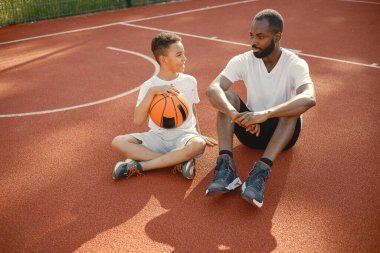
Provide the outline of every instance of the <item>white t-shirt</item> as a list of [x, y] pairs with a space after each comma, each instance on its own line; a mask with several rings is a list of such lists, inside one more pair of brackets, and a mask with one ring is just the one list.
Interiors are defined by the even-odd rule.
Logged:
[[304, 84], [312, 83], [307, 63], [292, 52], [283, 48], [281, 49], [282, 53], [276, 65], [269, 74], [263, 61], [263, 60], [255, 57], [252, 50], [236, 56], [231, 59], [221, 74], [232, 82], [243, 80], [247, 90], [247, 107], [252, 111], [258, 111], [265, 110], [274, 106], [278, 105], [287, 101], [296, 95], [296, 89], [300, 86]]
[[189, 104], [189, 114], [187, 118], [183, 124], [177, 128], [173, 129], [165, 129], [160, 127], [153, 122], [150, 117], [148, 125], [151, 131], [161, 131], [183, 130], [192, 132], [196, 132], [196, 119], [194, 116], [192, 106], [193, 108], [193, 104], [196, 104], [200, 102], [197, 89], [197, 83], [196, 79], [192, 76], [180, 73], [176, 79], [169, 81], [163, 80], [155, 76], [143, 83], [140, 89], [136, 105], [137, 106], [139, 105], [145, 96], [149, 88], [155, 86], [168, 85], [172, 85], [175, 87], [186, 97]]

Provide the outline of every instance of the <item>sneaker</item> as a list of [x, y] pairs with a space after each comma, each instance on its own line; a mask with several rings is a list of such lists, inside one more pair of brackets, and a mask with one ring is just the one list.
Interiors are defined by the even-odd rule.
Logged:
[[140, 164], [138, 162], [131, 159], [126, 159], [125, 161], [121, 161], [116, 164], [114, 168], [113, 175], [113, 179], [115, 180], [129, 177], [132, 175], [142, 175], [141, 171], [142, 172]]
[[250, 203], [255, 205], [260, 208], [262, 207], [263, 203], [265, 185], [265, 181], [269, 178], [270, 172], [271, 171], [269, 166], [260, 160], [259, 162], [255, 163], [247, 179], [244, 183], [242, 187], [242, 195], [241, 193], [242, 198]]
[[194, 178], [195, 174], [195, 160], [193, 159], [190, 160], [185, 162], [181, 164], [181, 172], [183, 176], [187, 179], [192, 180]]
[[217, 194], [223, 194], [232, 191], [238, 187], [242, 184], [240, 179], [237, 175], [236, 170], [236, 166], [232, 158], [226, 154], [222, 154], [217, 159], [217, 164], [215, 168], [215, 172], [214, 177], [212, 181], [209, 185], [206, 191], [206, 196], [209, 196]]

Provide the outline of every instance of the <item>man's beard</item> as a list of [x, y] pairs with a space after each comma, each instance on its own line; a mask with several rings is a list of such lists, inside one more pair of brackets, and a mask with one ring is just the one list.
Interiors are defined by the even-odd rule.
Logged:
[[[271, 54], [273, 51], [275, 47], [274, 37], [273, 39], [272, 37], [272, 40], [269, 46], [260, 52], [254, 52], [254, 56], [257, 58], [264, 58]], [[253, 49], [253, 46], [252, 47]]]

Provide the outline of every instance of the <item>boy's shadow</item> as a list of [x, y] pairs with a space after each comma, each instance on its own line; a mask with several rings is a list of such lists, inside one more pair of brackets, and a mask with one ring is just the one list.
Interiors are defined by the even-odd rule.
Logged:
[[[27, 244], [23, 250], [37, 252], [48, 252], [52, 250], [59, 252], [73, 252], [86, 242], [88, 242], [100, 233], [114, 228], [128, 221], [142, 210], [153, 196], [158, 200], [164, 209], [176, 208], [180, 203], [191, 184], [179, 175], [171, 175], [170, 170], [165, 169], [147, 173], [142, 176], [116, 181], [112, 181], [112, 169], [109, 165], [113, 162], [116, 156], [112, 153], [108, 154], [111, 159], [89, 161], [78, 168], [92, 168], [91, 175], [86, 171], [77, 170], [41, 192], [35, 199], [46, 201], [37, 203], [32, 209], [34, 213], [44, 213], [45, 220], [37, 223], [50, 223], [48, 230], [43, 237], [28, 240]], [[88, 176], [86, 180], [78, 179]], [[111, 168], [105, 172], [103, 168]], [[93, 153], [100, 153], [99, 149]], [[40, 219], [41, 215], [36, 218]]]
[[[176, 252], [213, 252], [227, 250], [234, 252], [270, 252], [275, 249], [277, 244], [276, 239], [271, 233], [273, 217], [281, 197], [292, 161], [293, 151], [289, 150], [281, 154], [272, 170], [271, 178], [267, 181], [265, 195], [265, 203], [261, 209], [254, 207], [240, 198], [241, 188], [222, 196], [210, 197], [205, 197], [205, 191], [213, 175], [213, 170], [217, 154], [206, 153], [206, 158], [198, 165], [198, 169], [206, 169], [210, 172], [205, 176], [184, 201], [181, 205], [150, 221], [145, 228], [149, 237], [156, 241], [173, 246]], [[258, 160], [263, 152], [253, 150], [241, 145], [234, 149], [234, 159], [238, 169], [238, 174], [242, 181], [246, 180], [252, 161]]]

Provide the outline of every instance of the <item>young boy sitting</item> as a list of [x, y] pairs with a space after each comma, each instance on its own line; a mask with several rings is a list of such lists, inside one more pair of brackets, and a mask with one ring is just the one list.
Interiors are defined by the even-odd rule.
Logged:
[[201, 135], [194, 105], [200, 101], [198, 96], [196, 79], [192, 76], [183, 73], [185, 68], [186, 57], [181, 38], [174, 33], [162, 32], [152, 39], [151, 50], [160, 66], [160, 70], [158, 74], [145, 82], [141, 87], [138, 97], [134, 113], [134, 123], [141, 126], [149, 116], [149, 110], [152, 99], [157, 94], [167, 93], [169, 95], [175, 95], [182, 93], [187, 99], [190, 105], [188, 118], [178, 128], [166, 129], [158, 127], [149, 117], [149, 125], [150, 131], [141, 133], [133, 133], [115, 137], [112, 142], [112, 147], [128, 159], [124, 161], [119, 162], [114, 166], [113, 179], [121, 179], [136, 174], [140, 174], [145, 171], [168, 167], [175, 166], [181, 171], [183, 176], [188, 179], [193, 179], [195, 172], [195, 159], [200, 157], [203, 153], [206, 145], [213, 146], [217, 144], [216, 140]]

